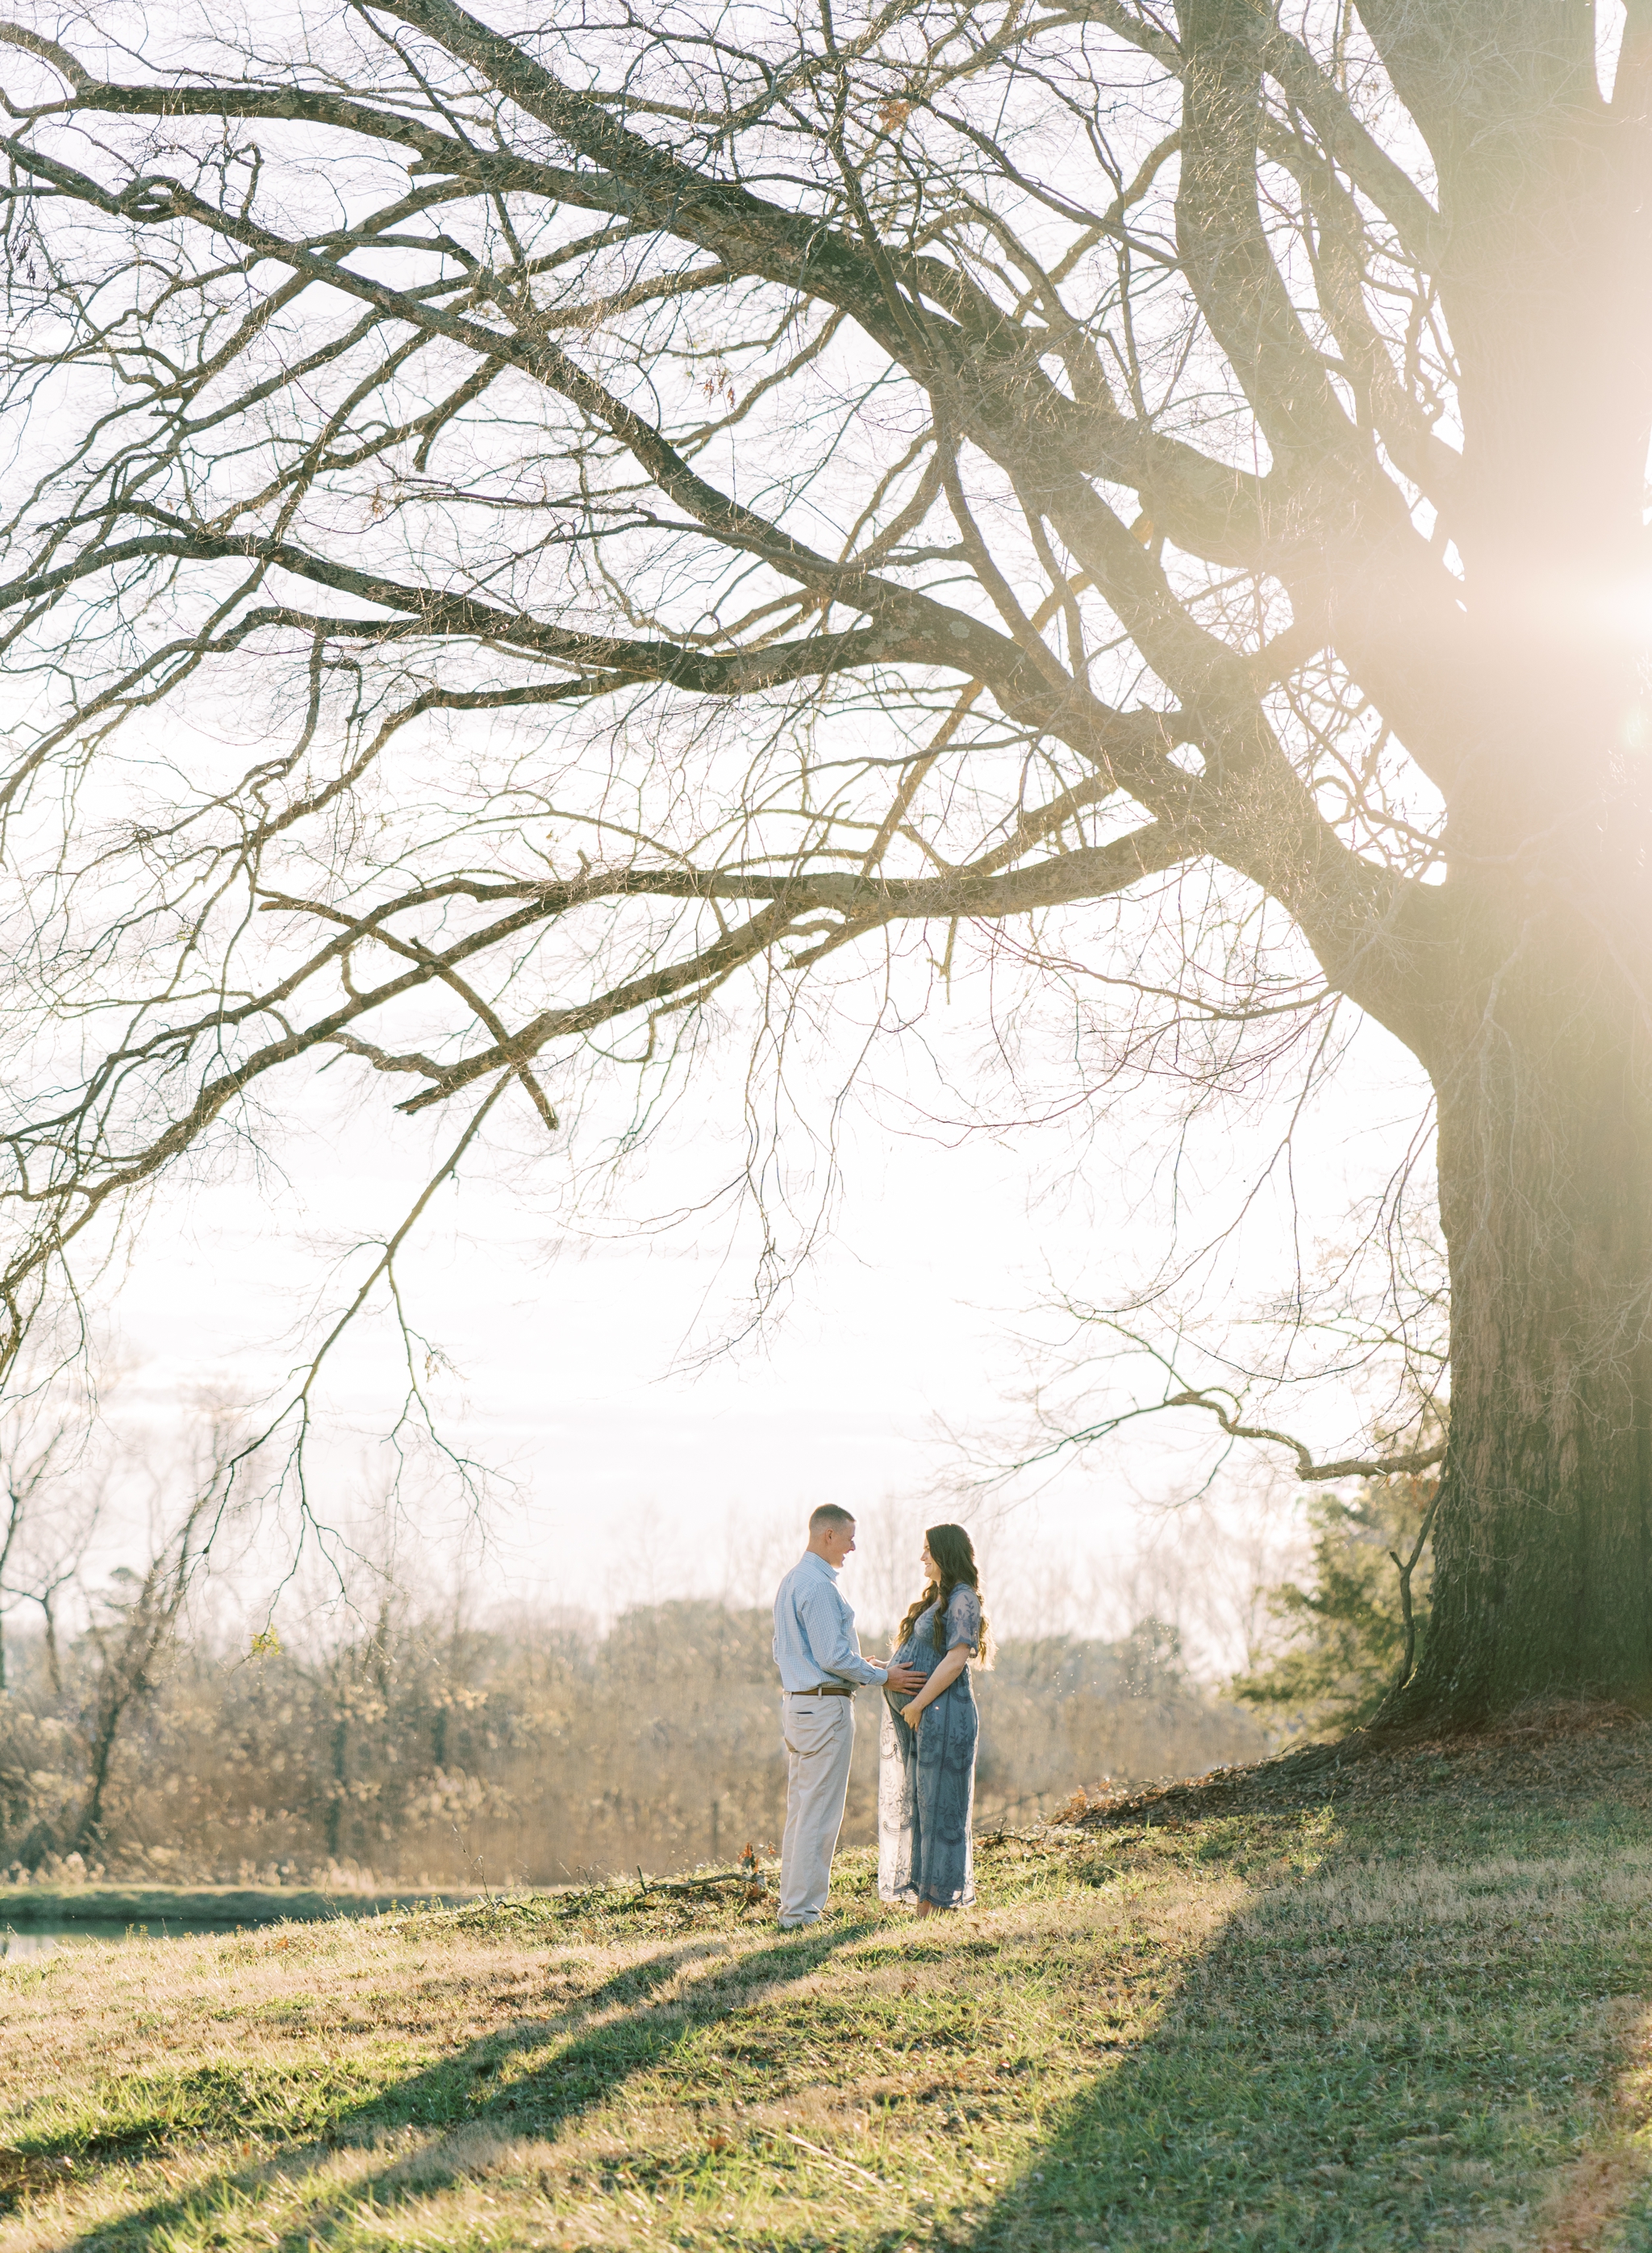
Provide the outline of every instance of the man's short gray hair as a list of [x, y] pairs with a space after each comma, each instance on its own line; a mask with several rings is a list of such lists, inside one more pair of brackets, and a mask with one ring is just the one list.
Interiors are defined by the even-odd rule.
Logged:
[[828, 1503], [819, 1506], [812, 1512], [809, 1521], [809, 1531], [812, 1537], [825, 1529], [854, 1524], [856, 1521], [853, 1513], [840, 1505]]

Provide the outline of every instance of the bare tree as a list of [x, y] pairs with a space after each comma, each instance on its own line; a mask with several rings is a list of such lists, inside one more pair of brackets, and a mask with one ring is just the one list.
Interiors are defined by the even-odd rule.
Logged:
[[[4, 1468], [7, 1514], [3, 1539], [0, 1541], [0, 1598], [38, 1608], [49, 1678], [57, 1694], [63, 1689], [62, 1654], [59, 1638], [60, 1608], [66, 1594], [77, 1587], [88, 1549], [98, 1530], [106, 1497], [106, 1467], [85, 1462], [85, 1429], [66, 1422], [59, 1426], [38, 1453], [7, 1461]], [[0, 1657], [0, 1690], [7, 1686], [3, 1662]]]
[[[80, 1433], [66, 1419], [59, 1419], [45, 1431], [9, 1431], [0, 1457], [0, 1482], [3, 1482], [5, 1514], [3, 1530], [0, 1531], [0, 1601], [24, 1597], [42, 1604], [48, 1648], [54, 1671], [58, 1666], [52, 1604], [73, 1571], [73, 1565], [59, 1555], [43, 1572], [29, 1572], [24, 1562], [25, 1549], [38, 1545], [40, 1522], [51, 1496], [51, 1486], [60, 1481]], [[0, 1693], [8, 1687], [3, 1628], [3, 1613], [0, 1613]], [[61, 1512], [52, 1513], [59, 1520], [52, 1531], [62, 1533]]]
[[[1034, 986], [1094, 979], [1088, 1070], [1183, 1071], [1211, 1088], [1298, 1043], [1312, 1071], [1342, 1006], [1386, 1026], [1432, 1078], [1452, 1293], [1451, 1416], [1432, 1636], [1396, 1717], [1471, 1716], [1555, 1688], [1643, 1691], [1652, 1677], [1646, 769], [1652, 721], [1640, 631], [1651, 357], [1652, 27], [1636, 0], [1621, 46], [1577, 0], [1305, 0], [1292, 17], [1251, 0], [890, 0], [880, 8], [497, 7], [487, 23], [449, 0], [296, 6], [268, 32], [227, 33], [219, 11], [58, 2], [6, 30], [10, 472], [3, 589], [14, 746], [3, 788], [17, 1068], [7, 1138], [10, 1323], [168, 1168], [255, 1123], [303, 1061], [387, 1078], [403, 1113], [456, 1110], [436, 1181], [464, 1164], [511, 1091], [552, 1135], [589, 1071], [630, 1061], [642, 1125], [721, 994], [763, 1001], [779, 1043], [806, 994], [863, 990], [888, 1028], [979, 932]], [[373, 1258], [355, 1305], [384, 1286], [435, 1184]]]
[[[229, 1476], [244, 1447], [245, 1426], [234, 1413], [207, 1412], [197, 1433], [180, 1508], [174, 1497], [177, 1482], [170, 1470], [151, 1467], [152, 1497], [150, 1554], [142, 1570], [118, 1566], [104, 1588], [89, 1599], [89, 1617], [76, 1650], [74, 1731], [85, 1756], [84, 1796], [64, 1851], [78, 1852], [96, 1845], [101, 1837], [112, 1764], [122, 1729], [135, 1705], [155, 1695], [190, 1597], [229, 1503]], [[54, 1643], [51, 1656], [55, 1688], [60, 1680]]]
[[62, 1663], [58, 1633], [59, 1601], [75, 1585], [101, 1518], [109, 1485], [111, 1458], [108, 1433], [100, 1425], [101, 1395], [120, 1372], [110, 1369], [96, 1382], [79, 1325], [56, 1329], [41, 1323], [31, 1334], [27, 1356], [10, 1359], [5, 1407], [0, 1412], [0, 1496], [3, 1496], [3, 1524], [0, 1526], [0, 1694], [10, 1687], [4, 1633], [6, 1622], [18, 1605], [38, 1608], [48, 1671], [54, 1691], [62, 1692]]

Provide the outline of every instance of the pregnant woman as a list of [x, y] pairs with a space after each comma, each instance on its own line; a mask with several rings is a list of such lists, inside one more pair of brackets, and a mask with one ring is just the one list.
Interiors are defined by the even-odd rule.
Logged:
[[922, 1560], [926, 1586], [902, 1622], [893, 1661], [923, 1671], [926, 1684], [915, 1693], [886, 1689], [882, 1729], [879, 1805], [879, 1893], [883, 1900], [914, 1904], [919, 1916], [973, 1901], [972, 1816], [979, 1720], [968, 1671], [972, 1657], [990, 1664], [990, 1648], [972, 1545], [963, 1527], [946, 1524], [928, 1529]]

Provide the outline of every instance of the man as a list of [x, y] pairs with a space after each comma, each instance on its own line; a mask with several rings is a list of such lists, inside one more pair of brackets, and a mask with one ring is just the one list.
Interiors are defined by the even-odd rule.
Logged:
[[788, 1758], [787, 1815], [782, 1852], [779, 1923], [787, 1930], [819, 1922], [826, 1905], [832, 1859], [844, 1811], [854, 1740], [854, 1685], [889, 1684], [898, 1690], [918, 1690], [925, 1680], [920, 1671], [902, 1665], [879, 1666], [861, 1656], [852, 1610], [837, 1587], [839, 1569], [854, 1548], [855, 1518], [845, 1509], [827, 1503], [812, 1511], [806, 1553], [782, 1582], [774, 1607], [774, 1652], [783, 1685], [783, 1737]]

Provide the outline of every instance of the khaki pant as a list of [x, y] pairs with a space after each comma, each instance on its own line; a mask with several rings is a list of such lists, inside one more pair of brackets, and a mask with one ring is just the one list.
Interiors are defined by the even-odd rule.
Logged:
[[783, 1693], [782, 1729], [788, 1761], [787, 1815], [782, 1850], [778, 1919], [783, 1927], [818, 1922], [826, 1903], [832, 1860], [845, 1809], [854, 1733], [853, 1698], [803, 1695]]

